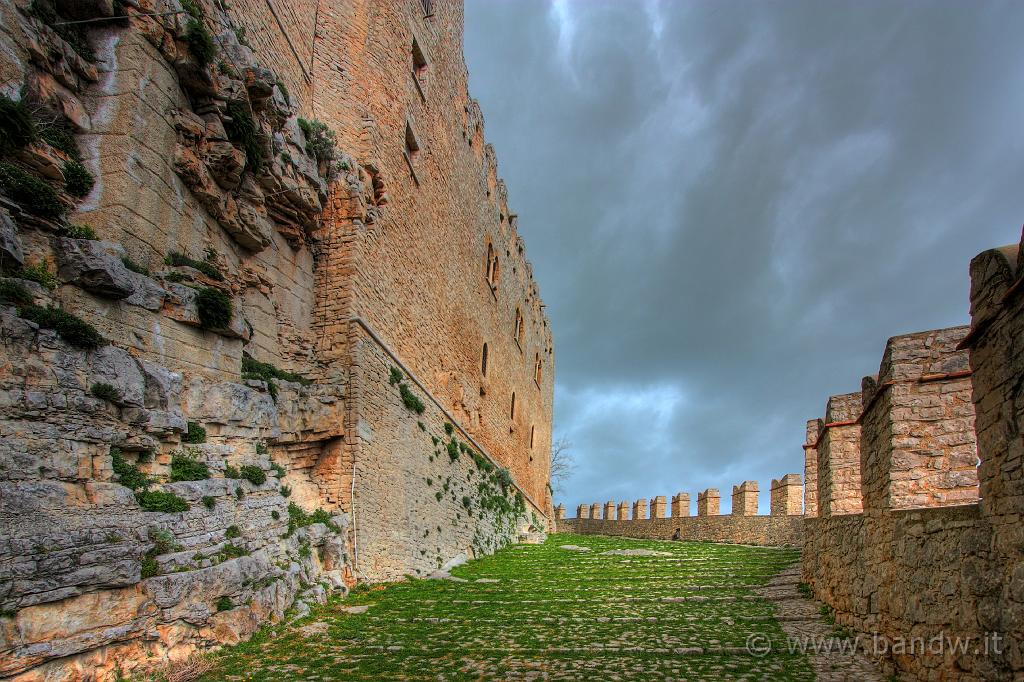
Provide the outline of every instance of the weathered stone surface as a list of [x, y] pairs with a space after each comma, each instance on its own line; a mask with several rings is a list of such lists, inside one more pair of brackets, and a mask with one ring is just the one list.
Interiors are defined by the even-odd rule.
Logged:
[[120, 396], [117, 404], [124, 406], [142, 407], [144, 403], [144, 394], [147, 388], [145, 379], [137, 361], [127, 352], [117, 347], [108, 345], [97, 350], [92, 356], [92, 372], [91, 381], [104, 383], [114, 386]]
[[134, 279], [121, 260], [124, 255], [123, 247], [114, 243], [85, 239], [60, 238], [58, 248], [59, 267], [58, 274], [66, 282], [75, 284], [93, 293], [103, 296], [117, 299], [129, 297], [134, 291]]
[[6, 209], [0, 208], [0, 264], [8, 266], [24, 264], [24, 250], [15, 225]]

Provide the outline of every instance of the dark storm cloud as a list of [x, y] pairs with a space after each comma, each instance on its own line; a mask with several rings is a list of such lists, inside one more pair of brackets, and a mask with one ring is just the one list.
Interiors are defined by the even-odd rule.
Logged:
[[747, 478], [760, 481], [764, 511], [771, 477], [802, 470], [803, 421], [821, 414], [827, 395], [858, 390], [861, 376], [875, 372], [887, 336], [967, 322], [968, 260], [979, 251], [1019, 239], [1024, 204], [1024, 41], [1024, 4], [1017, 2], [685, 2], [468, 0], [466, 10], [466, 57], [473, 95], [479, 100], [552, 322], [556, 341], [556, 433], [572, 439], [579, 468], [560, 498], [566, 505], [721, 487], [725, 510], [731, 486]]

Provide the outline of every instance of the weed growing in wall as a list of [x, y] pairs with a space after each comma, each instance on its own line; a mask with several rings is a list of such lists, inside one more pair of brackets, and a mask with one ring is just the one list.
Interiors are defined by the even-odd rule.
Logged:
[[225, 539], [232, 539], [237, 538], [241, 536], [241, 531], [237, 525], [231, 524], [225, 531]]
[[210, 471], [208, 465], [198, 459], [196, 450], [190, 450], [175, 452], [172, 456], [170, 469], [171, 471], [170, 479], [172, 482], [181, 481], [191, 481], [204, 480], [210, 478]]
[[246, 153], [246, 169], [258, 173], [264, 161], [264, 152], [259, 129], [247, 105], [236, 101], [228, 105], [226, 113], [229, 118], [224, 121], [225, 128], [231, 140], [240, 144]]
[[241, 465], [239, 472], [239, 477], [248, 481], [254, 485], [261, 485], [267, 481], [266, 473], [259, 466], [251, 464]]
[[187, 511], [189, 507], [188, 503], [176, 494], [159, 490], [142, 490], [135, 493], [136, 499], [142, 508], [147, 511], [151, 511], [169, 513], [174, 513]]
[[315, 523], [322, 523], [335, 533], [340, 533], [340, 528], [331, 521], [330, 514], [325, 510], [321, 509], [317, 509], [310, 513], [305, 512], [302, 508], [293, 503], [289, 503], [288, 508], [289, 521], [288, 526], [288, 530], [284, 536], [285, 538], [289, 537], [299, 528], [309, 526]]
[[61, 236], [72, 239], [96, 240], [98, 237], [95, 231], [91, 226], [83, 224], [68, 224], [60, 228], [59, 232]]
[[23, 101], [14, 100], [6, 96], [0, 96], [0, 152], [6, 152], [24, 147], [36, 139], [37, 133], [33, 119], [27, 107]]
[[205, 67], [211, 63], [217, 52], [217, 48], [209, 31], [200, 20], [192, 18], [186, 23], [185, 39], [193, 56], [198, 64]]
[[7, 279], [0, 279], [0, 301], [7, 304], [24, 305], [32, 304], [32, 296], [24, 286], [17, 282]]
[[164, 261], [167, 266], [184, 266], [193, 268], [199, 271], [211, 279], [217, 281], [224, 281], [224, 275], [211, 263], [194, 259], [179, 252], [172, 251], [166, 255]]
[[85, 197], [92, 189], [95, 183], [95, 179], [82, 163], [76, 160], [70, 159], [63, 165], [63, 173], [65, 181], [65, 189], [70, 195], [78, 198]]
[[203, 496], [202, 501], [203, 505], [209, 510], [213, 510], [216, 505], [216, 501], [214, 497], [210, 496]]
[[117, 403], [121, 401], [122, 397], [119, 390], [114, 386], [108, 383], [102, 382], [97, 382], [92, 384], [89, 392], [95, 397], [110, 402]]
[[124, 266], [131, 271], [148, 277], [151, 274], [148, 268], [139, 264], [126, 255], [121, 259]]
[[390, 385], [394, 386], [403, 381], [404, 379], [404, 374], [395, 366], [390, 367], [389, 382]]
[[53, 187], [46, 182], [36, 177], [21, 167], [7, 162], [0, 162], [0, 188], [3, 192], [27, 211], [43, 218], [54, 219], [61, 217], [67, 212], [67, 206], [62, 202]]
[[241, 370], [242, 369], [242, 380], [261, 380], [271, 384], [275, 379], [284, 381], [300, 383], [302, 385], [309, 385], [313, 382], [300, 374], [280, 369], [272, 364], [256, 360], [248, 353], [243, 351]]
[[211, 287], [205, 287], [198, 290], [195, 299], [201, 327], [208, 329], [222, 329], [228, 327], [231, 321], [233, 313], [233, 306], [231, 300], [225, 292], [219, 289]]
[[217, 601], [215, 605], [216, 612], [221, 612], [230, 610], [234, 608], [232, 601], [229, 597], [225, 596], [221, 596]]
[[18, 309], [19, 316], [23, 318], [34, 322], [43, 328], [52, 329], [66, 342], [77, 347], [85, 349], [93, 349], [108, 343], [94, 327], [73, 315], [59, 308], [53, 307], [43, 307], [32, 305], [26, 305]]
[[32, 281], [42, 286], [47, 289], [52, 290], [59, 286], [60, 281], [56, 274], [49, 270], [44, 262], [40, 261], [35, 263], [23, 266], [16, 272], [16, 276], [21, 279]]
[[82, 157], [70, 125], [62, 117], [55, 116], [43, 121], [39, 116], [35, 120], [38, 137], [55, 149], [59, 150], [72, 160], [81, 161]]
[[315, 119], [298, 118], [298, 124], [306, 139], [306, 152], [321, 164], [328, 164], [336, 157], [336, 140], [334, 132], [323, 122]]
[[411, 391], [405, 383], [399, 383], [399, 390], [403, 403], [407, 409], [418, 414], [422, 414], [425, 410], [425, 406], [421, 399], [416, 394]]
[[183, 443], [194, 444], [201, 444], [206, 442], [207, 438], [207, 434], [206, 429], [196, 422], [190, 420], [187, 424], [187, 432], [182, 436], [181, 440]]
[[460, 450], [457, 442], [454, 437], [448, 442], [446, 447], [448, 455], [453, 462], [459, 459], [460, 454]]
[[140, 471], [137, 466], [126, 461], [120, 448], [112, 447], [110, 453], [112, 460], [112, 468], [114, 473], [118, 478], [118, 482], [122, 485], [134, 491], [147, 488], [152, 483], [151, 479]]

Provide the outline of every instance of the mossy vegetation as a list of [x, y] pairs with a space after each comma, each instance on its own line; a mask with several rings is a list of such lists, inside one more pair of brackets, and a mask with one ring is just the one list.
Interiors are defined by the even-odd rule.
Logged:
[[4, 94], [0, 99], [0, 154], [22, 148], [37, 139], [37, 130], [31, 114], [24, 101], [12, 99]]
[[205, 67], [212, 62], [217, 53], [217, 48], [209, 31], [201, 20], [191, 17], [186, 24], [185, 33], [185, 39], [190, 51], [198, 64]]
[[266, 474], [262, 468], [253, 464], [244, 464], [239, 469], [239, 478], [246, 480], [255, 485], [261, 485], [266, 482], [267, 478]]
[[23, 305], [30, 305], [33, 299], [29, 291], [20, 283], [10, 279], [4, 278], [0, 280], [0, 303], [6, 304]]
[[151, 274], [149, 269], [139, 264], [128, 256], [121, 257], [121, 259], [124, 266], [131, 271], [148, 277]]
[[72, 345], [85, 349], [94, 349], [108, 343], [95, 328], [72, 314], [56, 307], [44, 307], [33, 305], [26, 305], [18, 308], [18, 315], [23, 318], [34, 322], [43, 328], [55, 330], [62, 340]]
[[425, 406], [422, 400], [403, 382], [399, 384], [399, 390], [403, 403], [407, 409], [417, 414], [422, 414], [425, 410]]
[[73, 159], [71, 159], [63, 164], [63, 173], [65, 181], [65, 190], [72, 196], [78, 198], [84, 197], [90, 193], [95, 183], [95, 179], [82, 163]]
[[214, 281], [224, 281], [224, 276], [214, 264], [207, 261], [196, 260], [180, 252], [172, 251], [166, 255], [164, 261], [167, 266], [185, 266], [193, 268], [199, 271]]
[[310, 513], [307, 512], [297, 505], [293, 503], [289, 503], [288, 508], [288, 519], [289, 517], [288, 530], [284, 537], [289, 537], [299, 528], [309, 526], [315, 523], [322, 523], [335, 533], [340, 532], [340, 528], [331, 521], [330, 513], [322, 509], [317, 509]]
[[198, 423], [193, 421], [187, 421], [187, 431], [181, 438], [182, 443], [195, 444], [201, 444], [206, 442], [207, 438], [207, 433], [205, 428]]
[[95, 397], [110, 402], [117, 403], [121, 401], [122, 397], [120, 391], [114, 386], [105, 382], [95, 382], [90, 388], [90, 393]]
[[264, 148], [260, 130], [254, 119], [248, 104], [236, 101], [229, 104], [226, 111], [228, 118], [224, 120], [224, 125], [230, 139], [239, 144], [246, 153], [246, 169], [258, 174], [262, 167], [265, 157]]
[[52, 219], [61, 218], [67, 211], [67, 206], [62, 203], [57, 193], [51, 185], [35, 176], [22, 167], [5, 161], [0, 161], [0, 190], [27, 211], [43, 218]]
[[146, 489], [152, 483], [151, 479], [140, 471], [136, 465], [131, 463], [126, 460], [121, 449], [116, 447], [111, 447], [110, 452], [112, 460], [112, 469], [120, 484], [132, 490], [137, 490]]
[[[359, 586], [345, 598], [335, 598], [296, 623], [269, 625], [247, 643], [225, 649], [216, 656], [217, 667], [203, 679], [299, 680], [315, 671], [322, 676], [356, 681], [440, 679], [458, 680], [530, 678], [540, 670], [550, 680], [762, 680], [812, 681], [816, 678], [804, 655], [789, 653], [771, 601], [757, 596], [753, 589], [799, 558], [796, 550], [561, 534], [551, 536], [545, 544], [514, 547], [455, 568], [451, 574], [467, 582], [410, 579], [382, 586]], [[742, 653], [748, 636], [764, 634], [775, 645], [763, 658]], [[649, 548], [669, 556], [607, 556], [604, 551]], [[302, 629], [313, 623], [321, 624], [329, 636], [307, 637]], [[350, 606], [370, 606], [366, 613], [352, 614], [342, 610]], [[562, 545], [586, 546], [591, 552], [561, 550]]]
[[298, 118], [298, 124], [306, 140], [305, 151], [311, 156], [316, 159], [318, 163], [330, 165], [337, 153], [337, 146], [335, 134], [325, 123], [316, 119]]
[[182, 498], [174, 493], [161, 490], [140, 490], [135, 493], [136, 500], [144, 510], [154, 512], [175, 513], [187, 511], [189, 507], [188, 503]]
[[44, 262], [40, 261], [35, 263], [25, 265], [17, 270], [14, 274], [16, 277], [37, 283], [47, 289], [52, 290], [59, 286], [60, 281], [56, 274], [51, 271]]
[[214, 287], [204, 287], [197, 290], [196, 299], [197, 311], [201, 326], [206, 329], [223, 329], [229, 327], [233, 313], [233, 305], [227, 293]]
[[272, 364], [256, 360], [248, 353], [243, 351], [242, 362], [241, 366], [243, 379], [263, 380], [268, 382], [274, 379], [308, 385], [312, 383], [309, 379], [297, 373], [279, 369]]
[[194, 450], [173, 452], [170, 469], [170, 478], [171, 482], [182, 481], [191, 481], [204, 480], [210, 478], [210, 471], [209, 466], [198, 458], [198, 452]]
[[60, 235], [67, 238], [74, 239], [97, 240], [99, 236], [91, 226], [79, 223], [62, 226], [60, 230]]

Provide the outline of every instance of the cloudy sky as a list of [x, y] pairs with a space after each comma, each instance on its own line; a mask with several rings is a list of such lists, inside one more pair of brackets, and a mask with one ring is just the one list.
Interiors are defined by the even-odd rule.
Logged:
[[554, 328], [556, 364], [556, 434], [571, 439], [578, 468], [557, 498], [574, 511], [577, 503], [647, 497], [719, 487], [726, 512], [732, 485], [749, 478], [761, 482], [761, 512], [767, 513], [769, 479], [802, 469], [804, 422], [822, 413], [827, 395], [859, 390], [861, 376], [876, 372], [886, 338], [894, 334], [968, 323], [968, 260], [981, 250], [1019, 240], [1024, 209], [1024, 2], [758, 1], [715, 0], [613, 1], [467, 0], [465, 50], [472, 92], [479, 102]]

